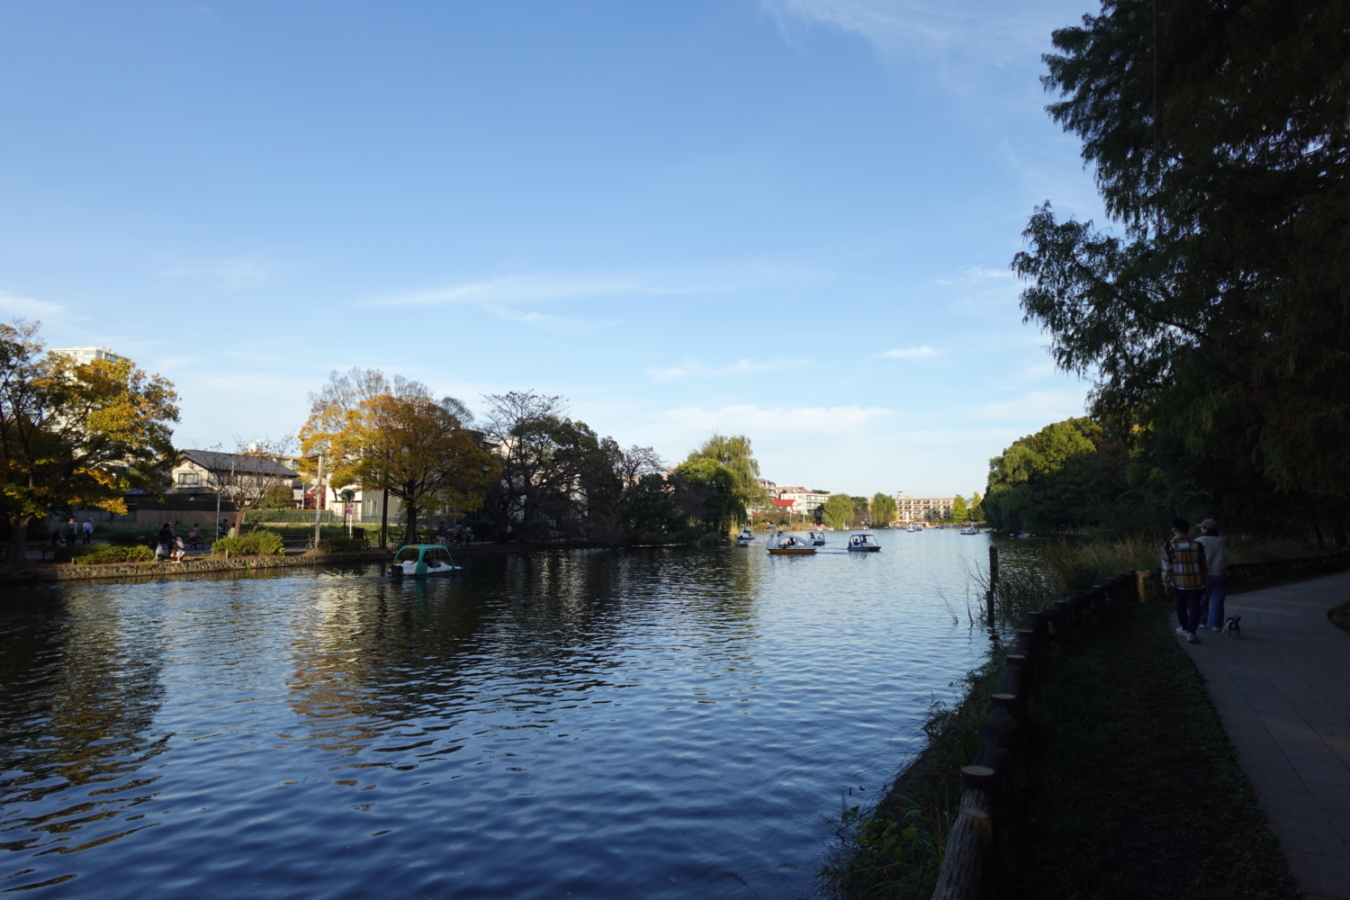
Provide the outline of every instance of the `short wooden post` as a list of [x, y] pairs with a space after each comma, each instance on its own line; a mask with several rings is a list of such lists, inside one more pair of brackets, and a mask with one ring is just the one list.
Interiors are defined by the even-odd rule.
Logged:
[[993, 628], [995, 624], [995, 595], [998, 579], [998, 548], [991, 544], [989, 548], [989, 587], [987, 593], [987, 626]]

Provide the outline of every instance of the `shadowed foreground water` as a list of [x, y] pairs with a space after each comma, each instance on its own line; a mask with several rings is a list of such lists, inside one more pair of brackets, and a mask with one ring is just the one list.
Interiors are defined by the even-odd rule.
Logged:
[[933, 696], [951, 697], [950, 683], [976, 663], [985, 643], [966, 623], [967, 572], [987, 559], [987, 540], [949, 532], [882, 533], [883, 553], [773, 559], [755, 549], [578, 551], [467, 558], [464, 574], [428, 582], [389, 582], [370, 569], [235, 580], [187, 580], [43, 589], [4, 588], [0, 621], [0, 889], [50, 897], [558, 898], [797, 897], [809, 888], [845, 791], [872, 797], [915, 744], [916, 726]]

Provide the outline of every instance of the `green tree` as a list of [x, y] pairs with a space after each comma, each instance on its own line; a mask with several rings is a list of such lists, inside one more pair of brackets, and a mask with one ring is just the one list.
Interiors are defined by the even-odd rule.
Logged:
[[873, 496], [870, 505], [870, 510], [875, 524], [879, 527], [886, 527], [896, 519], [897, 507], [895, 499], [890, 495], [879, 492]]
[[1098, 523], [1104, 510], [1125, 490], [1126, 454], [1106, 439], [1101, 425], [1088, 418], [1077, 418], [1050, 425], [1033, 435], [1019, 439], [991, 461], [987, 493], [982, 505], [989, 524], [1001, 529], [1040, 531]]
[[11, 565], [24, 564], [26, 534], [32, 525], [64, 507], [90, 507], [125, 513], [124, 493], [137, 487], [157, 494], [162, 487], [160, 472], [173, 458], [170, 423], [178, 421], [177, 397], [170, 382], [156, 375], [148, 376], [127, 359], [76, 362], [64, 354], [48, 353], [37, 336], [38, 324], [0, 324], [0, 512], [8, 528], [8, 560]]
[[293, 496], [293, 490], [288, 487], [278, 485], [270, 488], [258, 505], [258, 508], [275, 510], [294, 509], [296, 505]]
[[950, 517], [952, 521], [958, 524], [965, 523], [969, 518], [969, 510], [966, 500], [961, 495], [957, 494], [954, 498]]
[[1221, 4], [1157, 0], [1106, 0], [1100, 15], [1055, 32], [1044, 85], [1061, 96], [1049, 111], [1066, 130], [1079, 137], [1118, 233], [1098, 232], [1090, 222], [1057, 221], [1048, 204], [1036, 210], [1025, 234], [1030, 250], [1017, 255], [1012, 266], [1030, 284], [1021, 296], [1026, 316], [1048, 330], [1058, 366], [1094, 379], [1093, 415], [1123, 432], [1136, 424], [1179, 435], [1194, 452], [1212, 455], [1247, 434], [1263, 474], [1280, 489], [1343, 497], [1350, 493], [1350, 272], [1350, 80], [1345, 77], [1350, 4], [1244, 0]]
[[324, 455], [331, 485], [358, 485], [367, 490], [385, 490], [402, 501], [405, 513], [405, 542], [415, 542], [420, 514], [446, 504], [467, 512], [480, 506], [484, 489], [501, 473], [498, 460], [484, 450], [462, 425], [463, 404], [453, 398], [435, 399], [421, 383], [399, 379], [389, 382], [376, 370], [354, 370], [350, 376], [331, 375], [329, 384], [312, 398], [311, 414], [301, 433], [302, 453]]
[[969, 521], [978, 522], [984, 521], [983, 501], [979, 492], [973, 493], [969, 514]]
[[715, 433], [696, 450], [688, 454], [687, 463], [702, 458], [715, 460], [733, 473], [737, 498], [742, 507], [761, 506], [767, 504], [769, 497], [757, 480], [760, 474], [758, 462], [754, 459], [750, 439], [742, 435], [725, 436]]
[[822, 515], [824, 523], [830, 527], [837, 530], [846, 528], [853, 519], [855, 512], [854, 498], [844, 494], [831, 494], [823, 506]]
[[679, 465], [670, 475], [674, 486], [677, 507], [687, 516], [691, 524], [705, 528], [714, 533], [726, 533], [745, 518], [745, 510], [739, 498], [739, 486], [734, 472], [716, 460], [709, 458], [695, 458]]

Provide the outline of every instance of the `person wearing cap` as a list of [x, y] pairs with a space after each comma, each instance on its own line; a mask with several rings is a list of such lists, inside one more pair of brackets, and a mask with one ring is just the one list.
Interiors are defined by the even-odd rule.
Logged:
[[1178, 518], [1172, 521], [1173, 539], [1163, 544], [1161, 566], [1163, 584], [1171, 588], [1175, 600], [1178, 623], [1177, 633], [1191, 643], [1199, 643], [1196, 632], [1200, 625], [1200, 603], [1208, 583], [1205, 550], [1198, 542], [1189, 538], [1190, 525], [1186, 520]]
[[1214, 632], [1221, 632], [1225, 626], [1224, 603], [1226, 597], [1228, 552], [1224, 538], [1220, 535], [1218, 524], [1211, 518], [1200, 523], [1201, 535], [1195, 540], [1204, 547], [1208, 576], [1206, 598], [1201, 604], [1208, 607], [1208, 627]]

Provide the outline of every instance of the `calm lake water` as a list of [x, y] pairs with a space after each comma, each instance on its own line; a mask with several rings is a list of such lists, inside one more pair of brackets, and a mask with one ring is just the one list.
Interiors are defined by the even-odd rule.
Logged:
[[45, 897], [376, 898], [796, 898], [809, 889], [842, 801], [872, 798], [917, 744], [917, 726], [932, 699], [954, 696], [950, 683], [976, 664], [988, 641], [965, 620], [970, 571], [987, 563], [988, 538], [881, 531], [881, 554], [842, 553], [843, 534], [815, 557], [770, 558], [759, 541], [754, 549], [575, 551], [465, 558], [463, 574], [433, 581], [393, 583], [370, 569], [229, 580], [207, 579], [0, 591], [0, 890]]

